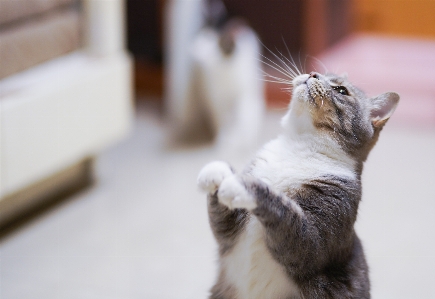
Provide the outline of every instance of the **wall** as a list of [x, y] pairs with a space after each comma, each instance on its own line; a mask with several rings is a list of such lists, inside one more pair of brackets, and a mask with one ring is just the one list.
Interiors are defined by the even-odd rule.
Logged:
[[355, 26], [358, 31], [373, 32], [386, 34], [428, 37], [435, 38], [435, 0], [354, 0], [356, 12]]

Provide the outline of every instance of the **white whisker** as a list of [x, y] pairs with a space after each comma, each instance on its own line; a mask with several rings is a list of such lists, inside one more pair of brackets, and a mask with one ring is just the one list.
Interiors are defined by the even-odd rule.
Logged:
[[328, 73], [328, 70], [325, 64], [319, 59], [313, 56], [309, 56], [316, 61], [316, 62], [322, 66], [324, 70], [324, 74]]
[[282, 70], [279, 68], [272, 65], [268, 63], [263, 61], [264, 64], [272, 68], [273, 69], [274, 69], [283, 75], [291, 79], [295, 78], [292, 76], [284, 70]]
[[285, 41], [283, 37], [282, 38], [283, 42], [286, 48], [288, 56], [290, 57], [291, 61], [286, 57], [285, 57], [288, 62], [295, 68], [299, 75], [301, 75], [301, 73], [298, 68], [293, 58]]
[[265, 77], [279, 81], [283, 83], [288, 83], [286, 84], [292, 85], [292, 81], [284, 78], [279, 77], [269, 74], [265, 72], [264, 73]]
[[[277, 50], [281, 57], [288, 61], [289, 65], [284, 61], [281, 58], [280, 60], [295, 76], [300, 75], [302, 74], [300, 72], [292, 57], [290, 56], [292, 60], [291, 61], [279, 51]], [[290, 64], [293, 67], [292, 69], [290, 66]], [[296, 71], [293, 70], [295, 69]]]
[[[271, 63], [287, 74], [287, 76], [292, 78], [296, 75], [292, 70], [290, 74], [287, 65], [281, 61], [282, 65], [279, 64], [267, 57], [263, 55], [262, 55], [264, 59], [268, 60]], [[268, 64], [264, 61], [262, 62], [270, 66], [272, 65]], [[284, 68], [285, 67], [287, 68]], [[291, 76], [292, 75], [294, 76]]]
[[277, 83], [284, 84], [288, 84], [288, 82], [280, 81], [272, 80], [264, 79], [262, 80], [266, 82]]
[[[267, 47], [262, 43], [262, 44], [267, 51], [268, 51], [276, 58], [280, 61], [282, 65], [286, 67], [285, 71], [288, 72], [294, 76], [292, 77], [296, 77], [298, 74], [288, 65], [280, 58], [279, 58], [277, 54], [276, 54]], [[263, 55], [263, 57], [275, 64], [277, 64], [271, 60]], [[301, 74], [300, 73], [296, 66], [294, 64], [294, 66], [299, 74]], [[280, 66], [281, 69], [284, 69], [282, 68], [284, 67]], [[283, 56], [281, 53], [280, 54]]]
[[282, 40], [287, 51], [287, 53], [290, 58], [290, 59], [281, 53], [280, 53], [282, 57], [284, 57], [296, 71], [298, 75], [301, 75], [301, 73], [291, 54], [287, 45], [283, 37], [282, 36]]
[[[272, 56], [273, 55], [289, 70], [287, 71], [291, 72], [296, 78], [297, 74], [290, 66], [286, 64], [284, 60], [282, 59], [276, 54], [272, 52]], [[277, 51], [281, 56], [283, 56], [278, 50]]]

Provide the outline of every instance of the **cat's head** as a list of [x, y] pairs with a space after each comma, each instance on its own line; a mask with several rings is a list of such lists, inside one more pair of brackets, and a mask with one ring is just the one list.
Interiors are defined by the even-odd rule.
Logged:
[[361, 161], [365, 160], [369, 152], [376, 142], [380, 131], [393, 113], [399, 101], [399, 95], [393, 92], [389, 92], [370, 98], [349, 82], [345, 76], [339, 76], [331, 74], [322, 75], [315, 72], [297, 76], [292, 80], [293, 88], [292, 99], [289, 112], [283, 119], [283, 125], [295, 134], [308, 134], [336, 141], [347, 154]]

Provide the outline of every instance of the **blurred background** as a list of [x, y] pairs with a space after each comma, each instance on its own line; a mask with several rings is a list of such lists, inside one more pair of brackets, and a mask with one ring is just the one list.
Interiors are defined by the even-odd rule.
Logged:
[[356, 228], [364, 244], [371, 272], [372, 298], [434, 298], [435, 239], [433, 230], [435, 206], [435, 97], [435, 0], [51, 0], [0, 0], [0, 298], [163, 298], [206, 298], [216, 274], [216, 245], [208, 225], [205, 196], [196, 189], [196, 176], [203, 165], [212, 160], [225, 159], [239, 171], [259, 146], [280, 133], [279, 123], [291, 98], [287, 85], [276, 81], [288, 80], [283, 63], [293, 63], [302, 71], [347, 73], [351, 81], [372, 96], [387, 91], [397, 91], [401, 96], [401, 102], [367, 161], [363, 175], [363, 199]]

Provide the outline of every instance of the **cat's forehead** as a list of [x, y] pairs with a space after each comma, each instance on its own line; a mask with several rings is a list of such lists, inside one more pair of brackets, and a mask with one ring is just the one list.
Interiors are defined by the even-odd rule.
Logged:
[[347, 79], [345, 76], [340, 76], [335, 74], [329, 73], [328, 73], [324, 76], [332, 83], [338, 85], [348, 84], [351, 85], [351, 84]]

